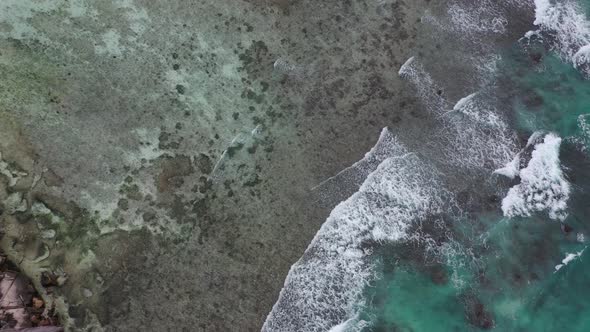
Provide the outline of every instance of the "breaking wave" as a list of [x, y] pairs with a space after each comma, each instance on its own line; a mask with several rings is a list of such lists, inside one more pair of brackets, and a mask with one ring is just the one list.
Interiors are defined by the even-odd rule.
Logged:
[[418, 96], [429, 111], [436, 114], [442, 113], [444, 109], [448, 107], [447, 101], [439, 94], [436, 92], [441, 89], [434, 81], [419, 61], [415, 57], [411, 57], [401, 66], [399, 72], [398, 71], [399, 76], [407, 80], [413, 84], [417, 91]]
[[457, 2], [450, 4], [447, 10], [450, 20], [450, 24], [445, 25], [446, 28], [458, 32], [472, 36], [478, 34], [501, 34], [505, 33], [508, 22], [501, 9], [496, 3], [486, 0], [482, 1], [470, 2]]
[[[529, 141], [527, 148], [534, 148], [527, 164], [524, 159], [524, 151], [518, 154], [513, 160], [503, 168], [496, 172], [510, 178], [520, 177], [520, 183], [512, 187], [502, 202], [502, 210], [505, 216], [510, 217], [522, 216], [527, 217], [536, 212], [542, 212], [546, 211], [551, 219], [563, 221], [567, 216], [567, 203], [570, 192], [570, 185], [563, 175], [560, 163], [559, 154], [561, 139], [554, 134], [546, 134], [536, 133]], [[522, 167], [523, 163], [527, 167]]]
[[517, 150], [516, 136], [509, 128], [500, 111], [493, 107], [493, 99], [484, 93], [473, 93], [459, 100], [450, 111], [449, 102], [437, 92], [440, 88], [420, 63], [415, 58], [411, 58], [400, 68], [399, 75], [413, 84], [416, 89], [418, 95], [425, 106], [440, 122], [436, 135], [438, 139], [432, 142], [438, 151], [442, 152], [442, 158], [445, 163], [470, 170], [481, 169], [492, 171], [509, 160]]
[[262, 331], [327, 331], [340, 325], [352, 318], [362, 304], [362, 292], [367, 283], [374, 278], [373, 265], [369, 259], [372, 253], [372, 247], [377, 244], [404, 240], [411, 225], [433, 214], [441, 213], [448, 199], [448, 194], [437, 176], [438, 172], [415, 155], [407, 153], [401, 144], [397, 142], [397, 150], [406, 154], [385, 159], [374, 172], [370, 174], [357, 193], [336, 207], [325, 222], [300, 260], [292, 266], [278, 300], [265, 322]]
[[[387, 129], [383, 130], [377, 144], [363, 159], [313, 189], [322, 195], [335, 197], [334, 201], [346, 200], [336, 206], [303, 255], [291, 268], [279, 297], [263, 326], [262, 331], [331, 331], [359, 330], [368, 324], [360, 319], [358, 314], [363, 305], [363, 290], [375, 277], [373, 251], [378, 244], [413, 241], [422, 243], [429, 254], [456, 271], [464, 266], [478, 264], [476, 255], [452, 239], [442, 244], [420, 231], [410, 232], [413, 226], [434, 216], [448, 212], [454, 203], [454, 195], [447, 190], [438, 169], [429, 162], [437, 162], [437, 166], [455, 168], [454, 172], [463, 176], [470, 172], [489, 175], [494, 172], [520, 182], [509, 189], [500, 207], [506, 217], [529, 216], [540, 211], [561, 222], [566, 219], [570, 187], [562, 172], [559, 157], [561, 138], [554, 134], [535, 133], [521, 152], [515, 132], [508, 123], [506, 114], [495, 98], [493, 81], [483, 84], [455, 102], [441, 93], [443, 89], [417, 57], [411, 57], [400, 67], [399, 76], [412, 84], [421, 103], [437, 124], [429, 137], [428, 160], [410, 152]], [[574, 2], [553, 3], [547, 0], [535, 0], [537, 31], [526, 35], [547, 36], [555, 49], [577, 67], [582, 68], [590, 56], [590, 30], [583, 14]], [[448, 8], [446, 22], [426, 16], [426, 20], [456, 34], [463, 33], [474, 41], [481, 36], [503, 34], [509, 25], [499, 5], [491, 1], [481, 1], [466, 7], [455, 1]], [[500, 57], [491, 44], [469, 63], [479, 68], [484, 80], [493, 80], [495, 76], [486, 74], [493, 71]], [[532, 1], [505, 0], [504, 5], [532, 5]], [[462, 281], [458, 276], [452, 280], [458, 288], [462, 287]], [[580, 127], [587, 126], [586, 118], [580, 118]]]
[[505, 163], [517, 150], [516, 136], [508, 126], [498, 110], [491, 106], [492, 101], [488, 100], [485, 95], [475, 93], [458, 101], [453, 110], [449, 111], [443, 119], [448, 133], [443, 133], [447, 138], [446, 150], [450, 162], [454, 164], [472, 169], [477, 168], [487, 170], [492, 170]]
[[589, 146], [590, 148], [590, 121], [587, 119], [590, 118], [590, 114], [583, 114], [578, 117], [578, 127], [581, 132], [581, 136], [578, 140], [582, 142], [582, 151], [586, 151]]
[[581, 257], [584, 252], [586, 248], [582, 249], [582, 250], [575, 253], [567, 253], [566, 257], [563, 259], [561, 263], [555, 266], [555, 268], [556, 272], [567, 265], [571, 262]]
[[312, 188], [312, 192], [316, 194], [324, 205], [332, 207], [348, 198], [358, 190], [369, 174], [373, 172], [384, 160], [390, 157], [403, 155], [406, 151], [398, 142], [394, 135], [386, 128], [384, 127], [376, 144], [362, 159]]
[[565, 60], [571, 63], [577, 68], [582, 71], [587, 75], [590, 75], [590, 25], [583, 10], [578, 3], [572, 0], [553, 2], [549, 0], [535, 0], [535, 19], [534, 24], [540, 28], [536, 31], [532, 31], [527, 33], [526, 37], [541, 36], [542, 39]]

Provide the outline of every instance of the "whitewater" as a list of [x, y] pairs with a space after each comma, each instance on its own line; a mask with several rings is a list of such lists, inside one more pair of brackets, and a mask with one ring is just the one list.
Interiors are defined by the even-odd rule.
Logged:
[[[481, 303], [466, 291], [465, 285], [478, 288], [484, 277], [469, 277], [469, 273], [481, 273], [482, 266], [491, 266], [490, 278], [504, 278], [492, 266], [509, 263], [497, 257], [498, 250], [519, 244], [506, 244], [510, 237], [520, 235], [506, 230], [522, 224], [532, 228], [531, 232], [546, 232], [557, 224], [565, 235], [551, 233], [547, 240], [556, 242], [549, 253], [543, 252], [544, 271], [532, 273], [531, 280], [562, 272], [583, 259], [583, 232], [563, 231], [572, 227], [567, 222], [580, 223], [578, 219], [572, 221], [572, 197], [578, 194], [562, 158], [562, 151], [571, 138], [540, 128], [533, 132], [520, 129], [510, 104], [505, 103], [507, 92], [502, 90], [504, 82], [497, 69], [505, 59], [507, 53], [500, 53], [494, 38], [512, 33], [515, 25], [528, 27], [513, 42], [526, 50], [538, 43], [584, 75], [590, 74], [590, 24], [580, 4], [572, 0], [559, 1], [536, 0], [532, 1], [476, 2], [452, 1], [438, 13], [425, 12], [422, 25], [453, 37], [465, 46], [476, 47], [465, 65], [473, 69], [469, 84], [454, 86], [453, 73], [439, 73], [434, 67], [454, 62], [453, 55], [463, 56], [464, 50], [448, 50], [447, 57], [417, 55], [406, 60], [400, 67], [398, 74], [414, 92], [421, 106], [435, 126], [419, 149], [387, 128], [383, 130], [374, 148], [359, 161], [313, 189], [339, 203], [333, 210], [301, 258], [292, 266], [279, 297], [261, 331], [365, 331], [375, 325], [374, 316], [363, 314], [371, 303], [365, 292], [384, 276], [378, 270], [378, 250], [390, 244], [429, 243], [424, 252], [437, 256], [436, 263], [454, 271], [457, 281], [450, 292], [458, 292], [470, 324], [479, 328], [492, 328], [501, 324], [488, 317], [491, 313], [479, 307]], [[431, 234], [417, 232], [418, 226], [442, 216], [454, 221], [442, 228], [446, 243]], [[499, 318], [525, 310], [519, 299], [513, 303], [508, 315], [505, 302], [493, 308]], [[479, 261], [475, 272], [466, 264], [452, 265], [461, 254]], [[587, 133], [586, 116], [579, 116], [579, 128]], [[529, 15], [531, 22], [513, 22]], [[481, 311], [470, 317], [469, 310]], [[485, 257], [486, 250], [496, 254]], [[546, 287], [544, 281], [534, 287]], [[523, 318], [522, 324], [534, 324]], [[519, 16], [511, 11], [526, 13]]]

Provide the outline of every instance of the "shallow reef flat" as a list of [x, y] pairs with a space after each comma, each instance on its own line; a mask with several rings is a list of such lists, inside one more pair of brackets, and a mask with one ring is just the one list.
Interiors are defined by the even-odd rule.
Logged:
[[[121, 331], [259, 331], [277, 298], [290, 266], [300, 257], [334, 205], [312, 189], [361, 158], [374, 145], [383, 126], [410, 144], [426, 133], [432, 124], [427, 113], [418, 106], [414, 91], [398, 76], [399, 67], [416, 52], [437, 52], [435, 45], [418, 42], [419, 22], [430, 1], [360, 0], [225, 0], [179, 1], [1, 0], [0, 7], [0, 200], [1, 250], [30, 279], [48, 307], [54, 308], [66, 330]], [[49, 284], [42, 282], [48, 275], [60, 281]]]

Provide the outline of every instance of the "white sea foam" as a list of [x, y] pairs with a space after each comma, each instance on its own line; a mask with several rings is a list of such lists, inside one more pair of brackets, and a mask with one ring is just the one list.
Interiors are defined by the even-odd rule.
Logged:
[[349, 319], [344, 322], [332, 327], [329, 331], [330, 332], [349, 332], [360, 331], [364, 328], [368, 326], [369, 326], [369, 322], [368, 322], [364, 320], [360, 320], [357, 315], [354, 317]]
[[471, 77], [478, 86], [485, 86], [489, 79], [497, 74], [497, 64], [501, 58], [492, 40], [498, 36], [506, 33], [509, 25], [507, 8], [513, 11], [525, 7], [531, 7], [531, 0], [505, 0], [501, 1], [487, 0], [449, 0], [445, 14], [434, 16], [428, 9], [422, 18], [422, 22], [427, 23], [439, 31], [444, 31], [453, 39], [457, 39], [469, 45], [462, 47], [464, 54], [458, 52], [453, 56], [467, 67], [475, 68], [478, 74]]
[[311, 189], [321, 199], [323, 203], [328, 205], [340, 203], [349, 197], [358, 190], [369, 174], [373, 172], [384, 159], [394, 156], [400, 156], [405, 153], [394, 136], [388, 128], [384, 128], [376, 144], [362, 159], [338, 173], [334, 176], [327, 179]]
[[453, 108], [453, 111], [457, 111], [457, 112], [461, 111], [466, 108], [467, 105], [471, 103], [469, 102], [476, 97], [477, 93], [472, 93], [474, 94], [471, 94], [466, 97], [462, 98], [457, 102]]
[[444, 129], [441, 133], [441, 142], [448, 142], [442, 148], [447, 156], [450, 163], [467, 168], [494, 169], [506, 163], [517, 150], [516, 139], [514, 134], [509, 128], [497, 109], [490, 105], [493, 101], [486, 99], [485, 95], [474, 93], [458, 101], [451, 111], [442, 118]]
[[526, 32], [524, 36], [524, 37], [529, 39], [535, 36], [539, 36], [540, 31], [536, 30], [529, 30], [531, 31]]
[[548, 41], [550, 46], [557, 51], [560, 56], [571, 63], [577, 68], [582, 70], [589, 74], [590, 64], [590, 53], [590, 25], [583, 10], [577, 2], [573, 0], [554, 1], [546, 0], [535, 0], [535, 19], [534, 24], [538, 26], [540, 30], [539, 33]]
[[418, 95], [427, 108], [432, 112], [436, 114], [442, 114], [447, 107], [448, 109], [448, 104], [444, 98], [436, 92], [440, 89], [435, 83], [431, 76], [428, 73], [423, 66], [415, 57], [411, 57], [403, 64], [398, 72], [399, 76], [407, 80], [413, 84], [417, 91]]
[[436, 93], [438, 85], [415, 58], [411, 58], [400, 70], [400, 76], [409, 81], [414, 85], [420, 98], [431, 113], [440, 117], [442, 123], [438, 129], [437, 149], [444, 154], [444, 161], [458, 167], [463, 167], [469, 169], [486, 169], [493, 170], [508, 162], [517, 150], [515, 134], [511, 131], [497, 109], [491, 106], [492, 102], [484, 93], [474, 93], [458, 101], [450, 112], [445, 110], [449, 109], [449, 103], [441, 96]]
[[[336, 330], [346, 327], [350, 322], [342, 324], [355, 315], [362, 301], [363, 288], [375, 277], [370, 258], [372, 243], [399, 241], [406, 239], [408, 228], [415, 222], [426, 219], [431, 213], [439, 213], [443, 211], [447, 195], [437, 177], [437, 171], [423, 162], [415, 155], [406, 153], [403, 157], [391, 157], [384, 160], [374, 172], [370, 174], [358, 192], [335, 208], [317, 234], [301, 259], [292, 266], [278, 300], [267, 319], [261, 331], [305, 331], [314, 332]], [[404, 150], [400, 143], [397, 149]]]
[[576, 68], [581, 68], [590, 64], [590, 44], [582, 47], [573, 55], [572, 60]]
[[506, 30], [508, 22], [496, 5], [496, 4], [490, 1], [479, 1], [468, 8], [457, 3], [451, 4], [448, 9], [448, 13], [451, 19], [452, 25], [451, 27], [457, 31], [469, 34], [482, 33], [488, 33], [503, 34]]
[[560, 270], [562, 268], [578, 258], [582, 255], [586, 248], [585, 248], [580, 251], [576, 253], [567, 253], [565, 258], [563, 259], [561, 264], [556, 265], [555, 268], [556, 272]]
[[496, 174], [502, 175], [509, 178], [509, 179], [513, 179], [517, 176], [519, 175], [520, 169], [520, 154], [516, 154], [518, 155], [504, 167], [496, 170], [493, 172]]
[[434, 264], [441, 264], [449, 268], [451, 275], [450, 279], [454, 287], [459, 290], [463, 288], [467, 285], [466, 281], [461, 274], [466, 269], [478, 270], [481, 266], [481, 261], [477, 254], [473, 252], [472, 248], [465, 246], [452, 237], [445, 224], [443, 218], [430, 221], [434, 224], [429, 226], [434, 228], [438, 234], [444, 234], [448, 237], [442, 242], [434, 238], [427, 232], [423, 232], [420, 227], [409, 235], [407, 240], [424, 248], [424, 256], [427, 265]]
[[408, 74], [412, 69], [411, 70], [412, 65], [415, 60], [415, 57], [412, 56], [401, 66], [399, 71], [398, 72], [399, 75], [402, 76]]
[[468, 39], [485, 37], [485, 35], [494, 34], [502, 34], [506, 32], [508, 21], [502, 6], [508, 5], [512, 8], [517, 8], [527, 4], [528, 0], [506, 0], [501, 2], [488, 0], [468, 1], [456, 1], [450, 1], [450, 3], [447, 8], [447, 17], [442, 17], [436, 18], [427, 12], [422, 20], [428, 22], [441, 29], [457, 33], [459, 38]]
[[474, 93], [459, 100], [454, 107], [452, 111], [460, 113], [467, 117], [471, 122], [489, 127], [503, 129], [507, 129], [507, 126], [503, 119], [497, 114], [498, 112], [486, 105], [484, 101], [477, 99], [479, 93]]
[[328, 331], [330, 332], [346, 332], [349, 328], [350, 320], [348, 320], [344, 322], [333, 327]]
[[583, 143], [585, 143], [586, 147], [590, 147], [590, 114], [583, 114], [578, 117], [578, 126], [581, 132], [581, 137], [580, 137]]
[[[567, 203], [570, 192], [570, 186], [564, 177], [560, 164], [559, 153], [561, 138], [551, 133], [545, 135], [542, 141], [535, 145], [531, 158], [526, 167], [518, 170], [521, 182], [510, 189], [508, 193], [502, 202], [502, 208], [504, 215], [509, 217], [524, 216], [530, 216], [535, 212], [546, 211], [551, 219], [564, 220], [567, 216]], [[514, 159], [511, 164], [496, 172], [501, 174], [514, 172]]]

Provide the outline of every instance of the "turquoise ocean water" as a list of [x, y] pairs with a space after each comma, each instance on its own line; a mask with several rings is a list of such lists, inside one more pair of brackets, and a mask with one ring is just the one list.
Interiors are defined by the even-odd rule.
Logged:
[[[368, 303], [362, 310], [361, 318], [371, 322], [365, 331], [475, 331], [489, 329], [500, 331], [590, 331], [590, 249], [586, 249], [590, 225], [590, 133], [585, 124], [590, 122], [590, 82], [568, 62], [542, 44], [533, 42], [524, 46], [520, 42], [503, 51], [503, 59], [499, 69], [507, 90], [505, 102], [510, 111], [512, 125], [521, 137], [527, 138], [535, 131], [554, 132], [563, 138], [560, 153], [561, 166], [572, 190], [568, 203], [568, 217], [562, 222], [550, 219], [546, 213], [537, 213], [530, 217], [506, 218], [498, 208], [497, 212], [483, 211], [471, 215], [465, 219], [450, 219], [445, 221], [447, 234], [437, 244], [445, 249], [425, 255], [420, 244], [412, 243], [389, 247], [378, 252], [374, 257], [379, 267], [377, 281], [367, 286], [364, 293]], [[569, 253], [579, 255], [560, 269], [555, 269]], [[583, 6], [590, 9], [590, 1], [584, 1]]]
[[[425, 110], [439, 126], [438, 138], [430, 144], [436, 148], [426, 153], [410, 151], [393, 139], [385, 147], [392, 155], [370, 174], [359, 191], [335, 209], [302, 258], [293, 266], [280, 297], [268, 319], [265, 331], [288, 330], [345, 332], [438, 331], [590, 331], [590, 202], [590, 45], [590, 0], [480, 0], [476, 1], [454, 0], [438, 16], [427, 13], [421, 22], [431, 25], [432, 41], [444, 40], [438, 33], [458, 42], [444, 50], [409, 58], [398, 72], [413, 87]], [[465, 68], [481, 74], [483, 84], [457, 79]], [[448, 87], [464, 98], [447, 97], [444, 90]], [[476, 61], [458, 64], [457, 57], [466, 55]], [[584, 66], [584, 50], [589, 50]]]

